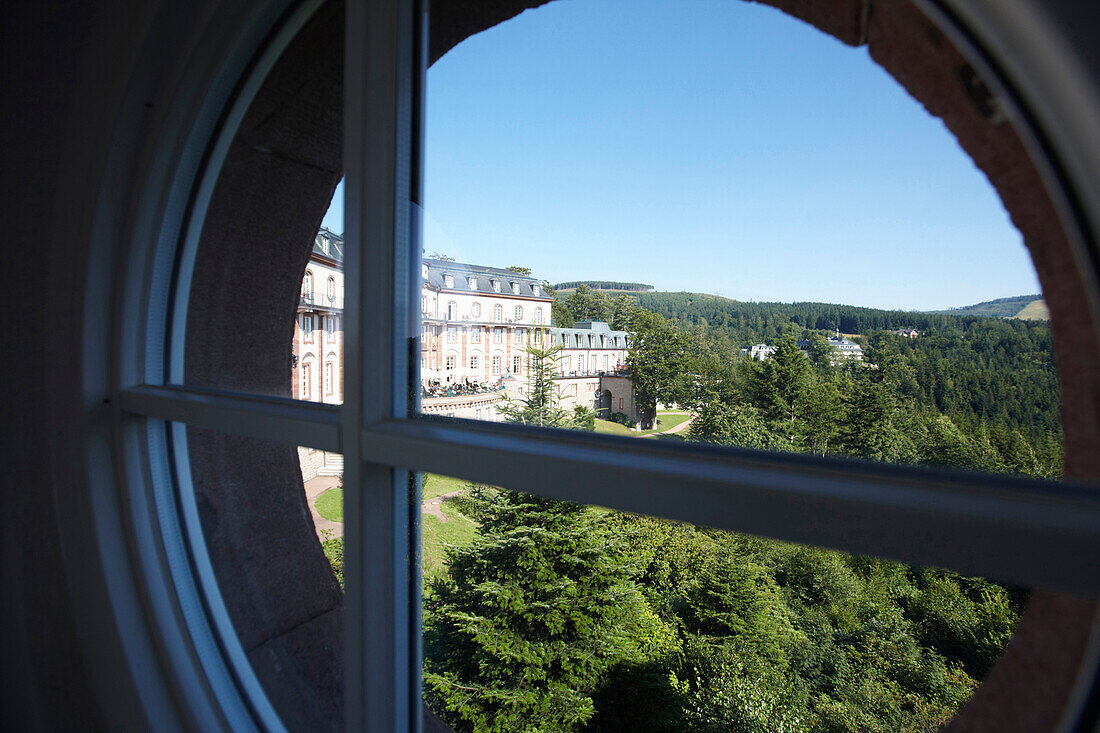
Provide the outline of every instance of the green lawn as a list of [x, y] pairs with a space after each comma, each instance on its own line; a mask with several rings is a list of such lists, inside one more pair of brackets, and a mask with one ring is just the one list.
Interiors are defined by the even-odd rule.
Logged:
[[637, 436], [637, 432], [618, 423], [601, 419], [595, 419], [595, 432], [616, 435]]
[[341, 488], [333, 488], [324, 492], [318, 496], [314, 503], [315, 509], [320, 516], [331, 521], [343, 522], [343, 493]]
[[472, 542], [476, 525], [473, 521], [463, 516], [451, 502], [445, 501], [441, 506], [442, 513], [450, 520], [442, 523], [437, 517], [425, 513], [421, 515], [422, 536], [421, 540], [422, 562], [424, 580], [428, 581], [441, 577], [445, 570], [446, 545], [467, 546]]
[[691, 416], [687, 414], [669, 414], [659, 413], [657, 417], [657, 427], [653, 430], [636, 431], [620, 424], [607, 420], [597, 419], [595, 432], [600, 433], [638, 437], [650, 436], [656, 433], [662, 432], [687, 421]]
[[466, 489], [470, 482], [460, 479], [434, 474], [424, 473], [422, 483], [422, 500], [425, 501], [443, 494]]

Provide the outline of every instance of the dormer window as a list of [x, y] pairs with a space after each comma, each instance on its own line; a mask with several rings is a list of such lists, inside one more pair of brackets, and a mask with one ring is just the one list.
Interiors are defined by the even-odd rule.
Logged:
[[450, 288], [454, 288], [454, 276], [450, 274], [445, 274], [444, 277], [445, 287]]
[[495, 292], [501, 292], [501, 282], [497, 280], [493, 280], [492, 283], [492, 287]]
[[511, 287], [513, 294], [519, 294], [519, 283], [515, 282], [511, 282]]
[[468, 285], [471, 290], [477, 290], [477, 277], [468, 277]]
[[536, 296], [536, 297], [540, 295], [540, 286], [538, 285], [532, 285], [532, 291], [534, 296]]

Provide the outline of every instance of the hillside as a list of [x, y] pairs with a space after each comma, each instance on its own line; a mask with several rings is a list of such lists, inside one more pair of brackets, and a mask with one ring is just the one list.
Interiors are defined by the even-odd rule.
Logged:
[[1015, 315], [1014, 318], [1026, 320], [1050, 321], [1049, 309], [1042, 298], [1031, 302]]
[[555, 284], [553, 287], [556, 291], [566, 291], [578, 289], [579, 286], [584, 285], [593, 290], [619, 292], [651, 292], [655, 289], [653, 285], [641, 283], [610, 281], [569, 281]]
[[[890, 311], [826, 303], [760, 303], [735, 301], [707, 294], [683, 292], [628, 293], [614, 296], [592, 291], [587, 297], [561, 296], [554, 306], [554, 318], [604, 320], [615, 328], [628, 328], [629, 303], [656, 314], [691, 332], [724, 362], [735, 362], [743, 348], [755, 343], [778, 344], [788, 332], [800, 338], [810, 333], [832, 333], [837, 327], [844, 334], [858, 334], [866, 349], [889, 348], [907, 363], [906, 395], [966, 425], [994, 424], [1020, 431], [1036, 447], [1060, 430], [1058, 386], [1048, 323], [1036, 320], [1010, 319], [974, 314], [960, 309], [942, 313]], [[921, 338], [906, 339], [888, 336], [886, 331], [909, 327], [921, 331]]]
[[[1002, 298], [947, 310], [929, 311], [933, 313], [957, 315], [974, 315], [998, 318], [1008, 318], [1015, 317], [1028, 306], [1042, 298], [1041, 294], [1034, 294]], [[1047, 320], [1042, 317], [1037, 320]]]

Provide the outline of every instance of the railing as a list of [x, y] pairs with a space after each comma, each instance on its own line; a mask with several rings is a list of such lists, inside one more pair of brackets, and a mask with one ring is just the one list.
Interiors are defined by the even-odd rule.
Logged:
[[422, 390], [422, 399], [449, 398], [459, 397], [464, 398], [493, 397], [505, 391], [504, 385], [495, 386], [473, 390], [467, 390], [443, 389], [436, 391]]
[[575, 378], [606, 376], [629, 376], [629, 372], [624, 368], [618, 369], [599, 370], [577, 371], [572, 371], [557, 374], [557, 378]]
[[511, 319], [493, 320], [487, 317], [481, 316], [476, 317], [467, 315], [451, 318], [444, 314], [438, 315], [422, 312], [422, 321], [429, 322], [452, 323], [458, 325], [470, 325], [505, 326], [547, 329], [552, 328], [546, 322], [541, 323], [518, 321]]
[[300, 294], [299, 304], [302, 305], [318, 308], [338, 310], [342, 310], [344, 306], [343, 301], [343, 296], [340, 294], [329, 295], [312, 292], [304, 292]]

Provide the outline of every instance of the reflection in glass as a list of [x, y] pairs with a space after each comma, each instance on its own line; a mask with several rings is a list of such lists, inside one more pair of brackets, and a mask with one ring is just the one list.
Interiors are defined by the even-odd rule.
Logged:
[[1027, 598], [1025, 592], [953, 573], [631, 515], [428, 475], [424, 479], [423, 534], [425, 593], [425, 697], [430, 707], [457, 730], [665, 730], [669, 731], [934, 730], [946, 722], [977, 687], [1010, 639]]

